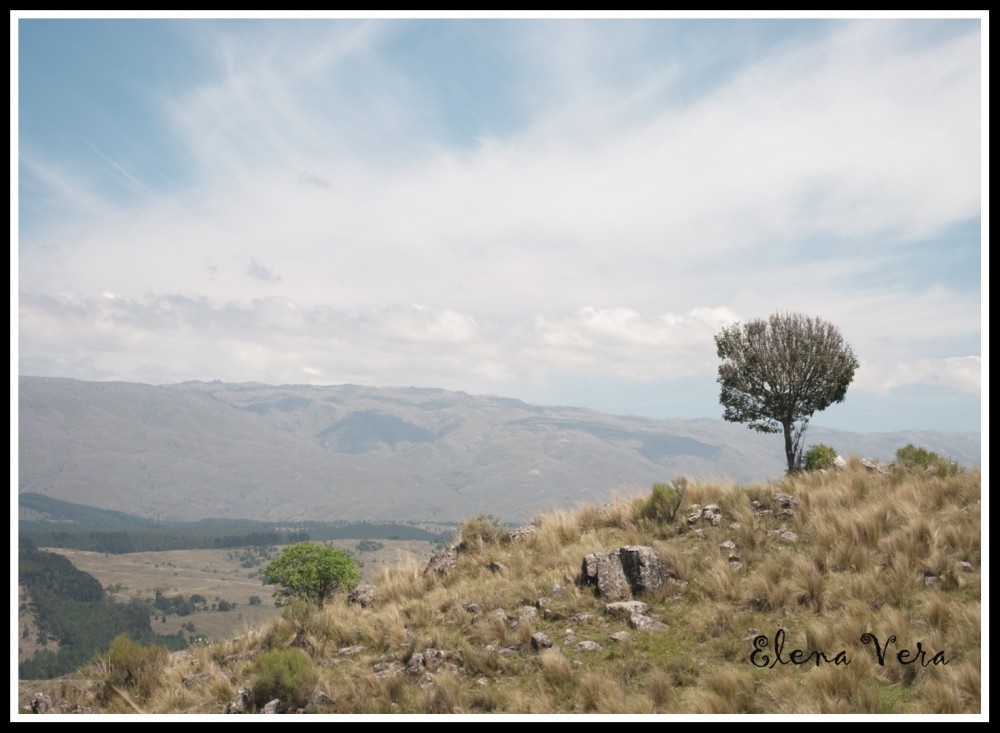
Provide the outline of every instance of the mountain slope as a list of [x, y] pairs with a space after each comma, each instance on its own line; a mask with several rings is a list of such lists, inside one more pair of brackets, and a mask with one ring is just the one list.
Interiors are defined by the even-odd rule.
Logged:
[[[207, 383], [195, 382], [164, 386], [30, 377], [19, 377], [19, 492], [33, 492], [72, 502], [160, 520], [190, 520], [210, 517], [272, 520], [456, 520], [486, 512], [511, 520], [524, 520], [543, 510], [609, 500], [615, 490], [631, 491], [681, 475], [703, 480], [757, 480], [779, 476], [783, 470], [779, 440], [718, 420], [656, 420], [606, 415], [585, 409], [537, 406], [510, 399], [426, 389]], [[911, 441], [973, 466], [979, 463], [979, 434], [930, 432], [866, 435], [811, 428], [807, 441], [832, 443], [841, 453], [890, 459], [897, 448]]]

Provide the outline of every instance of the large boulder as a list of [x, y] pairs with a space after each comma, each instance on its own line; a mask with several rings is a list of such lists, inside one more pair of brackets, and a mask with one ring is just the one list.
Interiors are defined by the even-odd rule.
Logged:
[[608, 553], [592, 553], [583, 558], [581, 584], [596, 586], [600, 594], [607, 597], [622, 598], [649, 590], [656, 590], [662, 588], [672, 576], [660, 560], [653, 549], [647, 546], [627, 546]]

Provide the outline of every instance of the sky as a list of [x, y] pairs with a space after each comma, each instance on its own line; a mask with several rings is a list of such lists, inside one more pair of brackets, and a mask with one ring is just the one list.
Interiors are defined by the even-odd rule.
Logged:
[[988, 143], [982, 119], [988, 108], [988, 16], [921, 18], [290, 18], [68, 18], [11, 14], [12, 195], [12, 371], [27, 375], [167, 384], [190, 380], [432, 387], [658, 418], [721, 418], [714, 337], [723, 327], [783, 311], [818, 316], [836, 325], [861, 362], [845, 401], [813, 416], [812, 424], [860, 432], [908, 429], [981, 430], [986, 393], [981, 374], [989, 332], [984, 309]]

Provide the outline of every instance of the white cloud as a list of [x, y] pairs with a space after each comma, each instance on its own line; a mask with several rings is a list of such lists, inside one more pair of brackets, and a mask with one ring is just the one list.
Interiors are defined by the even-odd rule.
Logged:
[[[194, 166], [184, 189], [122, 205], [89, 186], [85, 171], [31, 150], [21, 162], [60, 215], [20, 245], [21, 349], [26, 362], [65, 370], [69, 352], [87, 373], [166, 381], [190, 378], [403, 382], [485, 391], [526, 379], [538, 382], [573, 374], [646, 382], [715, 373], [714, 334], [731, 321], [788, 309], [817, 314], [839, 325], [863, 361], [856, 386], [883, 393], [908, 384], [938, 384], [965, 393], [980, 387], [969, 342], [979, 334], [978, 296], [946, 285], [883, 279], [907, 260], [910, 241], [939, 235], [980, 214], [980, 36], [973, 31], [930, 42], [906, 22], [832, 23], [830, 32], [763, 48], [707, 85], [688, 75], [713, 59], [651, 56], [657, 30], [605, 32], [602, 24], [538, 25], [492, 38], [491, 53], [527, 69], [509, 102], [524, 119], [460, 146], [441, 132], [454, 100], [432, 96], [416, 73], [383, 52], [400, 38], [402, 26], [375, 22], [302, 27], [204, 40], [217, 49], [218, 73], [176, 96], [158, 92], [178, 143]], [[134, 164], [114, 161], [133, 190], [146, 185]], [[105, 291], [118, 297], [105, 304], [92, 297]]]

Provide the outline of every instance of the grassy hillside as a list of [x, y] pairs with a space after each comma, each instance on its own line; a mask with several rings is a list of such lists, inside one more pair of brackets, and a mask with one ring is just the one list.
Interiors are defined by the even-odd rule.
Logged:
[[[275, 696], [291, 709], [333, 713], [980, 713], [981, 614], [980, 475], [938, 465], [936, 471], [894, 469], [881, 473], [854, 461], [843, 471], [799, 475], [770, 484], [691, 484], [675, 518], [648, 495], [619, 498], [610, 505], [543, 514], [519, 540], [493, 541], [467, 533], [453, 571], [440, 577], [417, 562], [382, 570], [376, 579], [376, 603], [366, 609], [338, 599], [321, 609], [289, 605], [279, 617], [237, 639], [165, 657], [119, 649], [117, 662], [136, 665], [146, 658], [143, 674], [123, 679], [113, 658], [92, 666], [55, 693], [53, 706], [99, 712], [220, 713], [246, 689], [246, 711], [256, 711]], [[609, 600], [578, 584], [585, 555], [635, 545], [650, 545], [674, 578], [661, 589], [637, 596], [666, 628], [637, 629], [606, 607]], [[532, 648], [536, 633], [552, 640], [552, 648]]]

